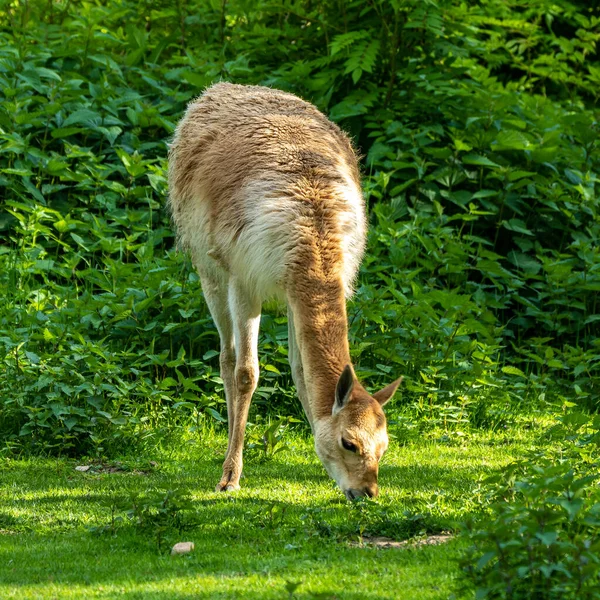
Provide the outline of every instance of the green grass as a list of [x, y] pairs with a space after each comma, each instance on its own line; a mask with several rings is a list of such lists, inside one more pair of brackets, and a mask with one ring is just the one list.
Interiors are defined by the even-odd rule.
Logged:
[[[8, 459], [0, 464], [0, 598], [290, 598], [286, 582], [300, 583], [293, 598], [393, 598], [420, 599], [447, 598], [454, 590], [462, 544], [460, 538], [443, 545], [386, 551], [351, 545], [363, 532], [401, 539], [452, 529], [454, 523], [478, 509], [477, 479], [523, 454], [539, 436], [539, 429], [521, 427], [499, 433], [478, 433], [456, 441], [439, 436], [392, 447], [383, 460], [380, 475], [381, 495], [377, 500], [350, 505], [325, 475], [314, 454], [310, 440], [289, 432], [286, 450], [267, 462], [249, 453], [241, 491], [230, 496], [213, 492], [226, 442], [223, 435], [205, 431], [201, 440], [190, 439], [168, 453], [123, 459], [121, 472], [77, 472], [74, 467], [85, 462], [65, 459]], [[181, 522], [170, 521], [162, 528], [151, 518], [142, 523], [125, 515], [137, 500], [147, 498], [155, 509], [168, 490], [179, 490], [190, 497], [190, 509], [180, 511]], [[194, 541], [196, 550], [190, 555], [171, 557], [167, 551], [176, 541]]]

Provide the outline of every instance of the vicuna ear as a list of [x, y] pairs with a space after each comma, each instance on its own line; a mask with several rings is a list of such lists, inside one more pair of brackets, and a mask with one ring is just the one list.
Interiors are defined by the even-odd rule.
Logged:
[[332, 414], [335, 414], [345, 407], [350, 397], [354, 384], [354, 376], [352, 367], [347, 364], [340, 376], [336, 386], [335, 397]]
[[378, 401], [381, 406], [385, 405], [392, 397], [403, 380], [403, 376], [399, 378], [390, 384], [374, 394], [373, 393], [373, 398]]

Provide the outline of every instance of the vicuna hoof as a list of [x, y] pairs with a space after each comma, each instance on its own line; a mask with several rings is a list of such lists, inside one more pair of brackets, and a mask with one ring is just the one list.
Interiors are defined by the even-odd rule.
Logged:
[[240, 485], [229, 482], [220, 482], [216, 487], [215, 491], [218, 492], [229, 492], [236, 491], [240, 490]]

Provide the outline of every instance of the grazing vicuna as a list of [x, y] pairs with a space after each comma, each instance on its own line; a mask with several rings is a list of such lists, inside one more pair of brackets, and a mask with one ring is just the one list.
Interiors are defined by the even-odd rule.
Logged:
[[347, 136], [312, 105], [290, 94], [268, 88], [218, 83], [190, 104], [177, 128], [169, 156], [170, 205], [181, 246], [189, 251], [199, 274], [204, 295], [220, 335], [220, 365], [227, 403], [229, 439], [222, 477], [216, 490], [239, 489], [245, 429], [250, 402], [258, 380], [257, 340], [262, 301], [273, 295], [288, 303], [289, 358], [296, 389], [314, 434], [316, 451], [325, 468], [349, 499], [359, 496], [377, 496], [378, 463], [388, 444], [385, 416], [381, 408], [396, 390], [400, 379], [371, 397], [356, 379], [351, 366], [347, 335], [346, 298], [351, 292], [365, 245], [366, 221], [356, 157]]

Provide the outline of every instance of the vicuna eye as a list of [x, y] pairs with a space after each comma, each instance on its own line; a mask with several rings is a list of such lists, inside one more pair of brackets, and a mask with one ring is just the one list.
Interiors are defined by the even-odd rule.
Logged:
[[357, 449], [356, 445], [342, 438], [342, 444], [345, 449], [351, 452], [356, 453]]

